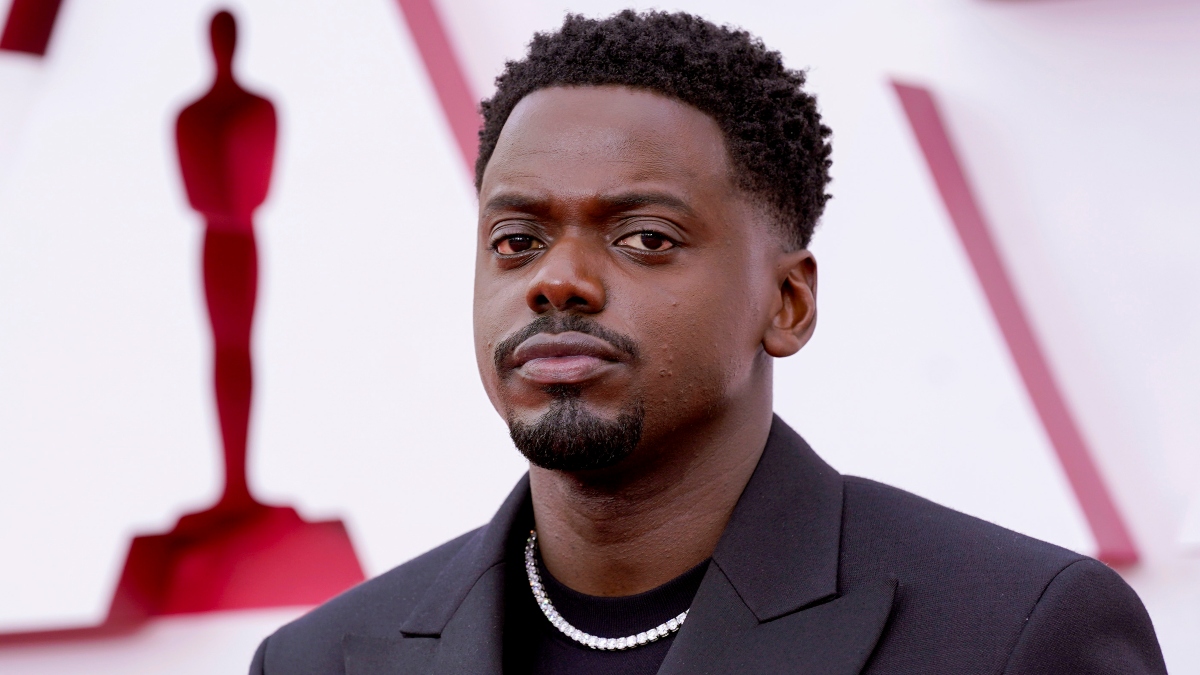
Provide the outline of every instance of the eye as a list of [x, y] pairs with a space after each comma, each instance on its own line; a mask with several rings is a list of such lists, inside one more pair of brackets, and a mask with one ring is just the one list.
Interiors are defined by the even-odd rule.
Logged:
[[502, 255], [513, 255], [523, 253], [531, 250], [535, 250], [545, 248], [545, 244], [537, 239], [528, 235], [519, 234], [507, 236], [501, 239], [494, 244], [494, 248], [496, 252]]
[[663, 235], [656, 232], [648, 231], [643, 231], [625, 237], [616, 242], [617, 246], [622, 246], [636, 250], [658, 252], [669, 250], [675, 246], [675, 243]]

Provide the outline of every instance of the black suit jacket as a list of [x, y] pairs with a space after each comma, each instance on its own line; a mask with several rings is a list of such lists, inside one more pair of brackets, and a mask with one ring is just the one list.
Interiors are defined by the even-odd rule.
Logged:
[[[1115, 572], [1095, 560], [1007, 530], [867, 479], [841, 476], [818, 457], [797, 434], [776, 417], [765, 451], [718, 545], [689, 613], [661, 668], [662, 675], [713, 673], [812, 673], [816, 674], [889, 673], [1007, 674], [1166, 673], [1152, 624], [1137, 596]], [[267, 638], [254, 656], [251, 675], [501, 674], [505, 546], [530, 500], [526, 477], [516, 487], [490, 523], [335, 598]]]

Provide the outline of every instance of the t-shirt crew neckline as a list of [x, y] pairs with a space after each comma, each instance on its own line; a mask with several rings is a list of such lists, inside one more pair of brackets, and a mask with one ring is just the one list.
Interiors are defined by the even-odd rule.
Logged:
[[[522, 560], [520, 564], [511, 563], [508, 570], [505, 629], [505, 675], [654, 675], [664, 661], [676, 634], [672, 634], [653, 643], [621, 651], [599, 651], [581, 645], [568, 638], [550, 624], [535, 603]], [[592, 596], [574, 591], [556, 579], [546, 570], [539, 557], [537, 564], [548, 597], [565, 620], [580, 630], [602, 637], [626, 637], [651, 629], [689, 609], [711, 561], [706, 560], [690, 570], [658, 587], [632, 596], [610, 597]]]
[[[537, 564], [547, 594], [557, 611], [568, 623], [585, 632], [602, 637], [625, 637], [649, 630], [689, 609], [709, 564], [706, 560], [679, 576], [658, 587], [635, 595], [610, 597], [588, 595], [576, 591], [561, 583], [548, 572], [539, 556]], [[595, 651], [577, 644], [546, 622], [546, 626], [561, 640], [589, 651]]]

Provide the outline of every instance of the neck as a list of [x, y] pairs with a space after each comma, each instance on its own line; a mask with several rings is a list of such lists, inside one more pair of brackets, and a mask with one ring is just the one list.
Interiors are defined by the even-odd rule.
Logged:
[[213, 89], [229, 88], [238, 86], [233, 74], [231, 63], [218, 63], [214, 74]]
[[205, 218], [205, 232], [207, 237], [215, 236], [224, 237], [254, 238], [253, 223], [249, 216], [237, 216], [226, 214], [209, 212], [204, 214]]
[[546, 566], [556, 579], [578, 592], [599, 596], [631, 595], [650, 590], [677, 577], [711, 556], [736, 504], [764, 449], [772, 421], [770, 369], [763, 383], [757, 383], [754, 394], [711, 416], [642, 446], [615, 472], [598, 478], [531, 467], [530, 480], [540, 553]]

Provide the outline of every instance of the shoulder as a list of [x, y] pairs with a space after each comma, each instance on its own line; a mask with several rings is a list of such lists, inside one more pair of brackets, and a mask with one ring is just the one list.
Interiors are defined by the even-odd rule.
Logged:
[[[1078, 613], [1093, 613], [1101, 623], [1123, 634], [1109, 633], [1115, 644], [1127, 644], [1135, 652], [1158, 652], [1153, 630], [1137, 596], [1114, 570], [1086, 556], [1012, 531], [934, 503], [907, 492], [863, 478], [845, 476], [840, 579], [848, 585], [879, 576], [894, 576], [898, 581], [897, 599], [888, 631], [873, 661], [885, 671], [919, 672], [997, 672], [1024, 653], [1042, 655], [1043, 639], [1067, 649], [1075, 633], [1067, 629]], [[1058, 672], [1111, 672], [1067, 669]], [[1027, 672], [1023, 667], [1005, 672]]]
[[382, 636], [395, 635], [424, 592], [446, 565], [479, 530], [473, 530], [379, 576], [355, 586], [279, 629], [264, 641], [250, 673], [321, 673], [341, 671], [342, 641], [347, 634]]
[[997, 571], [1009, 570], [1023, 577], [1036, 572], [1048, 579], [1068, 565], [1087, 557], [1080, 554], [1018, 533], [940, 505], [902, 490], [864, 478], [849, 476], [844, 478], [843, 545], [849, 554], [867, 554], [893, 564], [902, 563], [912, 574], [933, 573], [943, 576], [946, 567], [965, 572], [970, 568]]
[[1086, 559], [1069, 565], [1050, 581], [1030, 614], [1005, 667], [1004, 673], [1052, 672], [1091, 673], [1167, 673], [1151, 620], [1136, 594], [1116, 572], [1096, 560]]

